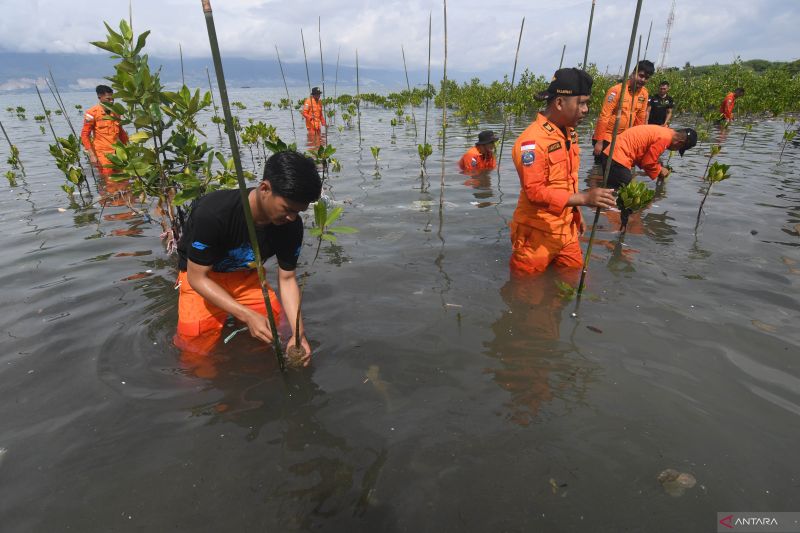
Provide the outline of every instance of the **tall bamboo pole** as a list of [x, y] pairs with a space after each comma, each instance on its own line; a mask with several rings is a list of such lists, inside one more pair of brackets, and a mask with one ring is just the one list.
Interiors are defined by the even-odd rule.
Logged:
[[[582, 269], [576, 299], [576, 306], [572, 316], [577, 318], [586, 276], [591, 255], [592, 246], [601, 209], [598, 207], [596, 209]], [[609, 147], [609, 153], [603, 178], [602, 187], [606, 187], [617, 137], [617, 133], [621, 117], [621, 112], [625, 97], [628, 91], [624, 87], [621, 91], [620, 101], [617, 107], [616, 117], [612, 133], [611, 143]], [[638, 27], [638, 23], [642, 4], [642, 0], [637, 0], [637, 4], [633, 23], [627, 56], [625, 70], [626, 76], [629, 71]], [[624, 83], [628, 83], [626, 79]]]
[[[337, 53], [337, 59], [335, 75], [334, 95], [333, 104], [336, 110], [338, 95], [338, 78], [340, 58], [341, 50], [341, 46], [340, 46]], [[334, 114], [334, 124], [338, 123], [337, 122], [337, 114]]]
[[182, 51], [182, 46], [179, 42], [179, 50], [180, 62], [182, 81], [182, 85], [186, 86], [185, 85], [184, 65]]
[[236, 135], [233, 126], [233, 119], [230, 109], [223, 69], [214, 23], [210, 0], [201, 0], [207, 28], [220, 94], [227, 129], [244, 213], [247, 225], [249, 238], [254, 254], [257, 271], [270, 327], [272, 332], [274, 348], [280, 370], [285, 372], [285, 363], [278, 333], [267, 287], [267, 282], [249, 201], [249, 196], [245, 182]]
[[414, 110], [413, 101], [411, 101], [411, 97], [412, 93], [409, 80], [406, 61], [403, 45], [401, 43], [401, 49], [403, 61], [406, 82], [407, 84], [407, 89], [409, 92], [410, 106], [412, 117], [412, 121], [414, 125], [415, 133], [415, 140], [418, 134], [416, 120]]
[[586, 71], [588, 67], [588, 55], [591, 33], [596, 0], [592, 0], [592, 4], [586, 40], [584, 56], [582, 66], [582, 70]]
[[[318, 33], [319, 39], [320, 61], [321, 73], [322, 95], [320, 100], [320, 104], [323, 115], [323, 119], [325, 116], [325, 107], [324, 100], [326, 95], [325, 86], [325, 79], [324, 70], [323, 55], [321, 35], [321, 17], [318, 17]], [[327, 141], [327, 120], [325, 120], [325, 138]]]
[[301, 38], [304, 56], [305, 67], [307, 76], [308, 90], [310, 95], [311, 89], [310, 76], [307, 58], [306, 49], [304, 38], [303, 30], [301, 27]]
[[443, 211], [444, 196], [445, 178], [445, 164], [446, 142], [447, 114], [447, 94], [446, 90], [447, 84], [447, 15], [446, 0], [443, 0], [444, 34], [444, 56], [443, 71], [442, 94], [442, 143], [441, 166], [440, 193], [439, 205], [440, 219]]
[[[10, 153], [13, 154], [15, 147], [12, 143], [1, 121], [0, 122], [0, 128], [8, 144], [10, 149]], [[17, 159], [21, 168], [23, 175], [25, 175], [25, 170], [21, 160], [18, 156]]]
[[293, 134], [296, 136], [295, 124], [294, 117], [292, 102], [289, 92], [288, 87], [285, 76], [277, 45], [275, 45], [276, 54], [285, 88], [287, 99], [289, 101], [289, 105], [288, 109], [292, 123]]
[[358, 51], [357, 48], [355, 52], [356, 60], [356, 81], [357, 95], [356, 99], [357, 117], [358, 130], [359, 142], [359, 147], [361, 147], [361, 126], [360, 103], [360, 87], [359, 64], [359, 60]]
[[[40, 92], [37, 85], [34, 82], [34, 87], [41, 104], [42, 108], [51, 132], [53, 136], [56, 147], [61, 148], [58, 138], [55, 132], [47, 109], [44, 103]], [[76, 161], [83, 174], [83, 168], [80, 162], [80, 157], [78, 154]], [[87, 181], [86, 185], [87, 193], [91, 194], [90, 188]], [[78, 183], [79, 191], [81, 187], [80, 182]], [[79, 142], [79, 139], [75, 139]]]
[[648, 33], [643, 59], [647, 59], [647, 54], [649, 46], [649, 43], [651, 35], [653, 23], [653, 21], [651, 20]]
[[[637, 49], [636, 62], [634, 68], [634, 72], [638, 75], [638, 67], [640, 59], [641, 44], [642, 38], [640, 33], [638, 40], [638, 45]], [[629, 116], [629, 121], [628, 128], [632, 127], [636, 108], [636, 101], [632, 100], [631, 109]], [[632, 98], [635, 96], [633, 89], [632, 91]], [[647, 105], [647, 102], [645, 102], [645, 109]], [[629, 83], [626, 79], [626, 84]]]
[[[214, 109], [214, 118], [218, 117], [217, 111], [217, 107], [214, 96], [213, 89], [208, 68], [206, 66], [205, 70], [206, 70], [209, 87], [209, 92], [211, 96], [213, 109]], [[220, 124], [217, 122], [216, 124], [220, 138], [222, 138], [222, 133]]]
[[[523, 17], [521, 24], [515, 56], [514, 64], [512, 72], [511, 84], [509, 90], [508, 98], [512, 97], [514, 85], [519, 53], [525, 21], [525, 17]], [[504, 122], [503, 131], [501, 137], [501, 144], [497, 161], [498, 161], [497, 171], [499, 176], [500, 163], [502, 159], [505, 138], [508, 122], [508, 117], [504, 110]]]
[[566, 44], [564, 44], [562, 48], [562, 52], [560, 61], [558, 69], [561, 69], [563, 65], [564, 56], [565, 54]]
[[424, 144], [427, 144], [427, 129], [428, 123], [429, 99], [430, 80], [431, 58], [431, 27], [432, 15], [433, 14], [429, 13], [429, 28], [428, 51], [427, 76], [426, 91], [425, 119], [424, 126]]

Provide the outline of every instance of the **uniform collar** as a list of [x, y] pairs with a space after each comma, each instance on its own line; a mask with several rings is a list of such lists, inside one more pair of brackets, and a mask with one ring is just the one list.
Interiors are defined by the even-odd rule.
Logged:
[[542, 114], [542, 113], [538, 113], [536, 122], [540, 125], [540, 127], [550, 134], [558, 133], [558, 135], [566, 140], [570, 140], [573, 135], [574, 128], [568, 127], [566, 129], [566, 137], [564, 136], [564, 132], [557, 126], [551, 122]]

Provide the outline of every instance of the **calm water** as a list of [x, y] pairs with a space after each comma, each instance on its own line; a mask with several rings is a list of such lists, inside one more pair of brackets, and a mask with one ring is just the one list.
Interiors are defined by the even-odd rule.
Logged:
[[[551, 275], [523, 283], [510, 282], [508, 228], [519, 188], [507, 143], [500, 173], [473, 180], [457, 173], [456, 160], [476, 138], [454, 122], [447, 135], [442, 192], [440, 149], [429, 160], [429, 177], [421, 180], [416, 147], [422, 136], [421, 108], [419, 139], [411, 126], [389, 127], [393, 111], [365, 109], [361, 149], [356, 128], [330, 132], [344, 169], [329, 180], [326, 194], [346, 211], [342, 222], [361, 231], [324, 247], [313, 265], [315, 242], [307, 236], [299, 272], [310, 272], [303, 309], [315, 359], [310, 369], [281, 376], [270, 353], [243, 333], [205, 359], [183, 356], [170, 344], [176, 321], [175, 258], [163, 252], [158, 227], [122, 206], [78, 208], [59, 189], [63, 179], [32, 116], [41, 113], [35, 95], [0, 96], [1, 120], [19, 148], [29, 176], [15, 187], [0, 185], [3, 308], [0, 365], [0, 517], [3, 531], [590, 531], [714, 531], [717, 511], [800, 511], [800, 328], [800, 186], [798, 149], [790, 144], [778, 166], [782, 120], [758, 120], [742, 145], [742, 123], [723, 134], [720, 162], [732, 164], [732, 178], [713, 187], [696, 238], [693, 232], [708, 144], [670, 162], [676, 169], [658, 200], [631, 226], [621, 246], [614, 215], [602, 217], [579, 319], [570, 318], [575, 303], [561, 299]], [[284, 138], [293, 139], [287, 111], [261, 109], [262, 99], [279, 100], [279, 93], [239, 89], [230, 94], [249, 106], [238, 114], [274, 123]], [[667, 494], [656, 478], [666, 467], [693, 474], [698, 483], [678, 497]], [[66, 104], [93, 105], [93, 93], [67, 93]], [[591, 163], [584, 133], [582, 175], [588, 177]], [[27, 121], [5, 111], [11, 104], [27, 107]], [[378, 176], [368, 147], [381, 146]], [[206, 123], [211, 141], [220, 142], [214, 124]], [[59, 134], [68, 132], [62, 117], [55, 117]]]

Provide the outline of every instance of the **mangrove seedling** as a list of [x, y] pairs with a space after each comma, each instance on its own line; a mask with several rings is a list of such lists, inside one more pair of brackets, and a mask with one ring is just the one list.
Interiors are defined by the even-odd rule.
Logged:
[[270, 110], [272, 106], [273, 105], [271, 101], [264, 101], [263, 104], [262, 104], [265, 109]]
[[576, 288], [570, 284], [561, 280], [555, 280], [555, 283], [558, 289], [559, 294], [558, 295], [562, 300], [566, 301], [570, 301], [575, 297], [576, 293]]
[[718, 162], [714, 162], [710, 167], [704, 180], [708, 182], [708, 187], [702, 200], [698, 211], [695, 229], [695, 236], [699, 225], [700, 218], [704, 204], [712, 188], [713, 184], [724, 180], [730, 177], [728, 170], [730, 169], [730, 165], [722, 164]]
[[651, 190], [642, 182], [631, 181], [619, 189], [616, 201], [621, 213], [621, 225], [620, 230], [623, 234], [626, 230], [629, 217], [631, 214], [644, 208], [654, 199], [655, 191]]
[[786, 147], [787, 143], [792, 141], [795, 137], [797, 132], [795, 129], [790, 131], [790, 127], [795, 123], [795, 119], [792, 117], [788, 117], [784, 119], [786, 124], [786, 128], [783, 134], [783, 143], [780, 154], [778, 163], [782, 162], [782, 156]]
[[246, 107], [242, 102], [238, 101], [234, 101], [229, 104], [233, 107], [235, 107], [240, 110], [242, 110], [246, 109]]
[[10, 151], [11, 151], [10, 155], [7, 159], [7, 164], [11, 165], [12, 169], [19, 169], [20, 165], [19, 150], [16, 145], [10, 145]]
[[343, 211], [343, 207], [336, 207], [329, 211], [327, 203], [323, 197], [314, 204], [314, 226], [309, 231], [310, 235], [318, 239], [318, 243], [312, 264], [316, 261], [323, 240], [333, 243], [337, 241], [336, 233], [345, 234], [351, 234], [359, 231], [355, 228], [347, 226], [332, 226], [341, 216]]
[[49, 150], [56, 161], [56, 165], [64, 174], [68, 183], [61, 187], [70, 196], [74, 193], [76, 184], [79, 188], [85, 184], [88, 192], [89, 188], [84, 172], [80, 164], [80, 143], [78, 139], [74, 134], [70, 134], [67, 138], [57, 138], [57, 144], [49, 145]]
[[424, 144], [418, 144], [418, 153], [422, 169], [424, 171], [426, 165], [426, 161], [429, 156], [432, 155], [433, 149], [429, 142]]
[[295, 340], [295, 344], [288, 347], [286, 353], [287, 363], [290, 368], [301, 368], [307, 353], [301, 343], [300, 325], [302, 301], [305, 282], [308, 275], [309, 274], [305, 273], [301, 277], [301, 281], [299, 290], [298, 307], [295, 322], [294, 336]]
[[704, 171], [704, 175], [707, 175], [712, 160], [715, 156], [719, 154], [721, 150], [721, 145], [716, 144], [712, 145], [709, 152], [707, 165]]
[[746, 139], [747, 135], [752, 129], [753, 124], [747, 124], [744, 128], [745, 132], [743, 138], [742, 146], [744, 146]]
[[381, 148], [378, 146], [371, 146], [370, 149], [372, 154], [375, 161], [376, 167], [378, 166], [379, 155]]
[[17, 183], [16, 182], [16, 175], [14, 171], [12, 170], [8, 170], [5, 174], [5, 176], [8, 181], [10, 186], [12, 187], [16, 187]]
[[316, 164], [321, 166], [323, 170], [323, 181], [329, 174], [329, 169], [335, 172], [341, 171], [341, 164], [339, 160], [332, 157], [336, 150], [332, 145], [328, 144], [329, 145], [321, 145], [315, 150], [306, 152], [314, 160]]

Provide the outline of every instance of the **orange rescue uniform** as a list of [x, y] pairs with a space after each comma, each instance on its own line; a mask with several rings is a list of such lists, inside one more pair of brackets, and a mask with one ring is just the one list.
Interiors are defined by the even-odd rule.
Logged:
[[[622, 82], [610, 87], [606, 94], [593, 136], [593, 140], [611, 142], [616, 113], [622, 90]], [[618, 135], [627, 129], [633, 115], [633, 126], [646, 124], [646, 112], [649, 94], [646, 88], [642, 86], [631, 98], [631, 92], [628, 84], [628, 92], [624, 98], [618, 130]]]
[[321, 130], [321, 126], [326, 126], [326, 123], [321, 102], [309, 96], [304, 102], [302, 109], [302, 116], [305, 118], [307, 130], [318, 132]]
[[113, 144], [119, 140], [123, 144], [127, 144], [128, 136], [117, 120], [106, 118], [107, 112], [101, 104], [97, 104], [86, 111], [84, 115], [84, 122], [81, 134], [81, 140], [85, 149], [90, 152], [94, 152], [98, 159], [98, 164], [101, 168], [102, 173], [106, 175], [112, 173], [111, 169], [104, 167], [110, 163], [105, 155], [114, 152]]
[[[631, 128], [618, 135], [612, 160], [631, 170], [635, 165], [643, 169], [651, 179], [656, 179], [662, 168], [659, 158], [672, 142], [674, 131], [670, 128], [657, 125], [644, 125]], [[608, 157], [610, 146], [605, 148], [603, 152]]]
[[463, 155], [458, 164], [461, 170], [466, 172], [475, 171], [490, 170], [496, 168], [496, 160], [493, 153], [486, 157], [481, 154], [477, 146], [473, 146]]
[[518, 274], [531, 274], [544, 271], [551, 262], [559, 266], [581, 268], [583, 257], [578, 241], [581, 227], [581, 215], [578, 207], [568, 207], [567, 202], [571, 195], [578, 192], [579, 149], [577, 135], [573, 128], [568, 128], [566, 133], [551, 123], [540, 113], [535, 120], [517, 139], [512, 150], [512, 157], [519, 176], [522, 188], [511, 224], [512, 253], [510, 263], [512, 272]]
[[720, 112], [727, 121], [733, 121], [733, 112], [736, 99], [736, 96], [734, 92], [729, 92], [726, 96], [722, 102], [720, 108]]

